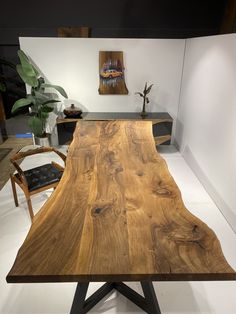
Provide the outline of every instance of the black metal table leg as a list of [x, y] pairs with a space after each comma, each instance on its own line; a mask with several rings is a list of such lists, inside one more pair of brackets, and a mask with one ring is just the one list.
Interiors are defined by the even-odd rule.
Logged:
[[144, 297], [140, 295], [135, 291], [126, 285], [122, 282], [115, 282], [113, 283], [106, 283], [95, 292], [88, 298], [86, 299], [87, 290], [88, 290], [89, 283], [78, 283], [75, 294], [70, 314], [84, 314], [88, 312], [102, 299], [111, 291], [115, 289], [146, 312], [146, 313], [151, 314], [161, 314], [160, 308], [157, 300], [152, 282], [141, 282], [142, 290], [143, 288]]
[[114, 287], [113, 283], [106, 283], [95, 292], [85, 301], [84, 306], [85, 313], [86, 313], [91, 309], [100, 301], [111, 291], [112, 291]]
[[139, 307], [145, 311], [146, 311], [147, 307], [146, 301], [145, 298], [129, 287], [122, 282], [118, 282], [120, 283], [115, 283], [115, 289], [120, 293], [127, 298], [132, 302], [134, 303]]
[[78, 283], [77, 286], [73, 301], [71, 309], [70, 314], [82, 314], [86, 313], [84, 309], [84, 304], [88, 288], [89, 284], [90, 283]]
[[152, 282], [148, 281], [150, 282], [141, 282], [141, 284], [145, 298], [147, 305], [147, 313], [152, 314], [161, 314], [161, 312], [157, 299], [154, 288]]

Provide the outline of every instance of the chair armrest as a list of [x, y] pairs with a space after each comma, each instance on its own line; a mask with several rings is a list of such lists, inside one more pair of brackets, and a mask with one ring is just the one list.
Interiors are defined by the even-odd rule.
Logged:
[[64, 162], [66, 165], [66, 157], [67, 159], [66, 155], [65, 155], [61, 152], [56, 149], [57, 148], [52, 148], [53, 150]]
[[64, 171], [64, 167], [63, 167], [57, 163], [53, 161], [52, 160], [51, 164], [60, 171]]
[[14, 166], [16, 169], [22, 182], [23, 184], [24, 182], [24, 185], [28, 186], [28, 184], [25, 176], [23, 171], [17, 162], [12, 158], [11, 157], [10, 161]]

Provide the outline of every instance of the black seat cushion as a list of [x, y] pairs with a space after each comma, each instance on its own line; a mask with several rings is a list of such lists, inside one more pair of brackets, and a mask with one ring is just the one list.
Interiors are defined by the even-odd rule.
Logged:
[[34, 168], [24, 171], [24, 174], [26, 178], [28, 185], [28, 187], [29, 191], [33, 191], [40, 188], [59, 181], [60, 180], [63, 173], [63, 172], [54, 167], [52, 164], [45, 164], [45, 165]]

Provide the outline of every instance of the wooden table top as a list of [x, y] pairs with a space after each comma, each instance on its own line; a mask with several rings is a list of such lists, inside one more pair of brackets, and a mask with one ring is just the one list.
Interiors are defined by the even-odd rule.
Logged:
[[157, 152], [153, 138], [151, 121], [79, 121], [74, 134], [74, 139], [69, 149], [65, 172], [57, 188], [35, 217], [27, 237], [18, 253], [14, 264], [7, 277], [7, 282], [24, 282], [113, 281], [174, 280], [236, 280], [236, 274], [224, 258], [220, 244], [214, 232], [204, 223], [189, 212], [184, 206], [179, 189], [169, 172], [166, 163]]

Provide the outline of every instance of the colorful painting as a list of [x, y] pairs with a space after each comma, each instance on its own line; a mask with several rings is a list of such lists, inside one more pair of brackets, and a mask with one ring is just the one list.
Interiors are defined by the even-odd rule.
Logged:
[[117, 51], [99, 51], [99, 73], [100, 79], [99, 94], [129, 94], [125, 83], [124, 74], [123, 56], [123, 52]]

